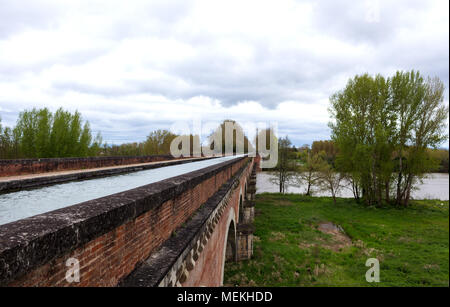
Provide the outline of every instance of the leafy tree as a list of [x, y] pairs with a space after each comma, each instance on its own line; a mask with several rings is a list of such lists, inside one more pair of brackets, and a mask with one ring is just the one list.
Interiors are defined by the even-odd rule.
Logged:
[[325, 140], [321, 141], [315, 141], [312, 143], [311, 150], [313, 154], [320, 154], [318, 153], [323, 152], [325, 153], [325, 157], [328, 163], [332, 165], [334, 165], [335, 159], [336, 159], [337, 149], [333, 141], [329, 140]]
[[167, 130], [157, 130], [150, 133], [143, 145], [144, 154], [149, 155], [170, 154], [170, 145], [173, 139], [175, 139], [176, 135]]
[[98, 132], [95, 137], [90, 146], [88, 150], [89, 154], [89, 156], [98, 156], [102, 154], [103, 153], [104, 155], [106, 151], [102, 149], [107, 148], [107, 144], [102, 142], [104, 141], [103, 140], [100, 132]]
[[83, 157], [89, 156], [90, 154], [90, 148], [92, 141], [92, 136], [90, 128], [89, 122], [86, 122], [83, 127], [79, 140], [78, 147], [78, 156]]
[[418, 72], [398, 72], [391, 78], [386, 79], [379, 75], [373, 77], [366, 74], [350, 79], [345, 89], [331, 96], [330, 112], [334, 121], [330, 125], [332, 132], [332, 138], [339, 150], [336, 159], [336, 168], [350, 179], [354, 188], [355, 198], [359, 198], [359, 191], [368, 205], [381, 205], [383, 201], [390, 202], [391, 188], [396, 187], [395, 203], [407, 206], [413, 186], [427, 172], [434, 168], [433, 160], [429, 158], [427, 148], [435, 147], [447, 138], [445, 131], [448, 108], [443, 103], [443, 83], [437, 78], [425, 81]]
[[52, 115], [50, 111], [46, 108], [38, 110], [36, 116], [37, 114], [37, 120], [36, 145], [36, 157], [50, 157], [52, 154], [52, 150], [50, 146], [50, 140], [52, 120]]
[[15, 153], [14, 146], [14, 138], [13, 131], [8, 127], [2, 127], [1, 120], [1, 116], [0, 119], [0, 159], [9, 159], [14, 157], [14, 151]]
[[274, 174], [270, 180], [273, 183], [279, 185], [279, 193], [285, 193], [288, 185], [292, 180], [296, 168], [294, 159], [295, 155], [291, 150], [291, 142], [287, 136], [283, 138], [278, 139], [278, 161], [277, 165], [274, 170]]
[[355, 192], [360, 185], [366, 203], [371, 204], [381, 201], [382, 189], [385, 184], [382, 173], [384, 173], [386, 156], [390, 158], [388, 141], [391, 130], [395, 124], [395, 119], [389, 111], [389, 81], [378, 75], [374, 78], [366, 74], [350, 80], [344, 90], [335, 94], [331, 98], [331, 112], [336, 122], [330, 124], [332, 131], [332, 138], [340, 150], [336, 160], [338, 170], [349, 175], [355, 186]]
[[408, 150], [407, 162], [404, 170], [405, 178], [405, 182], [403, 190], [401, 193], [403, 205], [407, 206], [411, 195], [411, 191], [414, 183], [421, 180], [426, 172], [437, 168], [437, 161], [433, 159], [429, 156], [427, 148], [431, 147], [435, 148], [440, 144], [447, 139], [446, 130], [446, 125], [449, 109], [443, 104], [444, 92], [444, 86], [441, 80], [437, 78], [428, 78], [427, 82], [419, 88], [424, 91], [424, 95], [417, 109], [417, 116], [412, 127], [412, 132], [410, 136], [410, 146]]
[[34, 108], [30, 111], [24, 111], [20, 113], [17, 123], [14, 129], [15, 130], [15, 134], [19, 139], [19, 145], [20, 151], [22, 155], [28, 158], [32, 158], [37, 157], [36, 135], [38, 128], [37, 116], [38, 110]]
[[10, 136], [10, 141], [13, 153], [9, 155], [15, 157], [33, 158], [52, 157], [83, 157], [96, 154], [96, 150], [91, 150], [91, 146], [96, 146], [96, 144], [91, 144], [92, 138], [90, 127], [88, 122], [83, 123], [81, 115], [78, 111], [71, 113], [60, 108], [53, 115], [47, 108], [39, 109], [34, 108], [31, 110], [26, 110], [20, 113], [15, 127], [12, 132], [8, 132]]

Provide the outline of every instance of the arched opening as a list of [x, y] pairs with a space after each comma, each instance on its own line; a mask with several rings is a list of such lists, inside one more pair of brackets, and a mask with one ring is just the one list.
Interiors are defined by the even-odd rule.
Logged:
[[241, 223], [244, 219], [244, 215], [243, 202], [242, 193], [239, 198], [239, 214], [238, 223]]
[[235, 218], [235, 211], [232, 206], [228, 215], [227, 221], [226, 238], [223, 243], [223, 252], [221, 276], [221, 285], [223, 285], [223, 278], [225, 262], [228, 261], [237, 261], [237, 244]]
[[235, 226], [233, 221], [231, 221], [229, 225], [227, 238], [226, 245], [225, 258], [225, 262], [232, 262], [236, 261], [236, 239]]
[[248, 199], [247, 194], [247, 182], [245, 183], [244, 194], [244, 199], [247, 200]]

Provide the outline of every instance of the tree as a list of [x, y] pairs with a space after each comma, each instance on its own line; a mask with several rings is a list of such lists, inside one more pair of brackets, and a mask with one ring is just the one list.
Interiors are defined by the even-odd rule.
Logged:
[[449, 111], [448, 106], [443, 105], [444, 93], [444, 84], [437, 78], [429, 78], [423, 86], [424, 95], [417, 109], [417, 117], [413, 124], [410, 139], [410, 146], [408, 150], [407, 162], [404, 170], [405, 176], [405, 182], [403, 190], [401, 194], [404, 207], [407, 206], [410, 198], [414, 183], [421, 180], [426, 172], [437, 168], [437, 161], [430, 158], [428, 148], [430, 147], [435, 148], [448, 138], [445, 133], [448, 114]]
[[317, 154], [321, 152], [325, 152], [325, 156], [324, 156], [329, 164], [334, 165], [335, 157], [336, 159], [337, 150], [335, 145], [333, 141], [329, 140], [326, 140], [322, 141], [314, 141], [312, 144], [311, 149], [313, 154]]
[[96, 136], [92, 142], [88, 150], [89, 154], [89, 156], [97, 156], [101, 155], [103, 149], [107, 147], [107, 143], [103, 143], [103, 139], [100, 132], [99, 131], [96, 135]]
[[38, 112], [35, 108], [30, 111], [26, 110], [20, 113], [18, 118], [17, 123], [14, 129], [15, 131], [15, 135], [17, 135], [19, 139], [19, 143], [20, 151], [23, 155], [28, 158], [32, 158], [37, 157], [36, 139], [37, 129], [37, 114]]
[[50, 146], [50, 139], [52, 120], [52, 115], [49, 109], [45, 108], [37, 111], [37, 119], [36, 144], [36, 157], [50, 157], [52, 154], [52, 150]]
[[78, 152], [78, 156], [80, 157], [84, 157], [89, 156], [90, 152], [90, 148], [92, 141], [92, 136], [90, 128], [89, 122], [86, 122], [83, 127], [79, 141]]
[[385, 162], [389, 148], [388, 142], [391, 131], [395, 125], [395, 118], [390, 111], [391, 106], [389, 102], [389, 81], [379, 75], [372, 77], [367, 74], [350, 79], [344, 90], [335, 94], [331, 98], [331, 113], [335, 120], [330, 126], [332, 130], [332, 138], [339, 149], [336, 159], [336, 166], [339, 171], [348, 175], [355, 187], [355, 198], [358, 198], [359, 186], [367, 204], [381, 204], [382, 189], [385, 185], [382, 174], [386, 167]]
[[321, 189], [325, 191], [326, 190], [330, 192], [332, 196], [334, 204], [336, 204], [336, 197], [339, 192], [343, 186], [342, 183], [344, 177], [341, 173], [337, 172], [333, 169], [331, 165], [328, 165], [320, 171], [319, 176], [318, 182]]
[[350, 79], [345, 89], [334, 94], [330, 99], [331, 104], [330, 112], [334, 121], [330, 123], [332, 138], [338, 149], [336, 160], [336, 168], [348, 177], [354, 188], [355, 198], [359, 198], [359, 191], [367, 205], [381, 205], [383, 201], [390, 202], [391, 188], [396, 187], [395, 203], [407, 206], [413, 186], [427, 172], [435, 168], [426, 148], [435, 147], [447, 138], [445, 131], [448, 108], [443, 103], [443, 84], [438, 78], [425, 80], [418, 72], [410, 72], [397, 72], [394, 77], [386, 79], [379, 75], [372, 77], [367, 74]]
[[399, 205], [405, 194], [408, 184], [404, 182], [404, 167], [405, 151], [412, 136], [412, 128], [417, 119], [420, 106], [425, 94], [423, 83], [423, 79], [418, 72], [410, 71], [412, 72], [397, 72], [395, 76], [392, 78], [391, 85], [392, 102], [398, 115], [398, 127], [395, 134], [396, 139], [395, 146], [398, 164], [397, 173], [396, 196], [396, 204]]
[[9, 159], [14, 157], [14, 136], [12, 131], [11, 128], [7, 127], [2, 127], [1, 120], [1, 116], [0, 119], [0, 159]]
[[309, 150], [304, 150], [301, 154], [300, 158], [302, 162], [298, 167], [294, 177], [294, 181], [299, 185], [306, 184], [306, 195], [308, 196], [312, 195], [313, 191], [313, 187], [319, 183], [321, 177], [319, 173], [328, 167], [326, 160], [326, 155], [323, 151], [315, 153]]
[[94, 153], [90, 150], [92, 138], [89, 122], [83, 123], [81, 115], [78, 111], [71, 113], [60, 108], [53, 115], [47, 108], [39, 109], [34, 108], [31, 110], [25, 110], [20, 113], [15, 127], [12, 132], [8, 131], [13, 154], [9, 155], [17, 158], [21, 157], [28, 158], [59, 157], [84, 157]]
[[278, 139], [278, 162], [274, 174], [270, 180], [275, 184], [279, 185], [279, 192], [284, 194], [287, 189], [287, 185], [291, 182], [295, 169], [295, 161], [293, 158], [293, 152], [290, 150], [291, 142], [287, 136], [283, 138]]
[[156, 130], [151, 132], [147, 138], [143, 145], [144, 149], [144, 154], [149, 155], [170, 154], [170, 145], [173, 139], [175, 139], [176, 135], [167, 130]]

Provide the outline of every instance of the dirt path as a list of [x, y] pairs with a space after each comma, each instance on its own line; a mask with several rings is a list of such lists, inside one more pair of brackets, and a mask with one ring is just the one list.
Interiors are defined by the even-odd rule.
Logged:
[[348, 237], [340, 226], [330, 222], [324, 222], [319, 224], [318, 230], [319, 230], [324, 233], [328, 234], [332, 236], [332, 243], [327, 243], [324, 247], [332, 249], [334, 251], [339, 251], [344, 248], [352, 245], [352, 241], [350, 237]]

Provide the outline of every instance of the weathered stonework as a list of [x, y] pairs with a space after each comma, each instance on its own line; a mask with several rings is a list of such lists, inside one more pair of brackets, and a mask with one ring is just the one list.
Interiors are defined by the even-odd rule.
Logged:
[[59, 184], [66, 182], [80, 180], [85, 180], [133, 172], [169, 166], [199, 161], [212, 158], [204, 158], [188, 159], [184, 159], [163, 161], [150, 164], [137, 165], [125, 167], [86, 171], [60, 175], [48, 176], [42, 176], [33, 178], [16, 180], [0, 181], [0, 193], [6, 193], [19, 190], [37, 188], [44, 186]]
[[170, 238], [163, 244], [159, 250], [154, 253], [123, 280], [120, 283], [121, 286], [143, 286], [147, 287], [154, 286], [181, 286], [188, 281], [190, 272], [196, 267], [199, 257], [204, 251], [217, 227], [226, 209], [231, 203], [233, 193], [239, 185], [239, 179], [248, 164], [246, 164], [213, 195], [193, 216], [184, 226], [177, 230], [176, 235]]
[[[119, 283], [124, 286], [221, 286], [223, 281], [223, 268], [228, 252], [232, 261], [251, 258], [253, 251], [253, 228], [239, 221], [240, 200], [254, 168], [255, 158], [238, 158], [196, 171], [141, 187], [0, 226], [0, 286], [115, 286]], [[80, 264], [80, 283], [68, 283], [65, 278], [66, 262], [70, 258], [76, 258]], [[246, 214], [252, 203], [246, 200], [243, 204], [245, 222], [252, 221], [251, 215]]]
[[[227, 181], [234, 174], [238, 171], [248, 159], [238, 158], [193, 172], [120, 193], [97, 199], [0, 226], [0, 285], [29, 286], [113, 286], [134, 269], [136, 264], [141, 262], [172, 235], [175, 230], [179, 227]], [[79, 260], [81, 268], [81, 282], [69, 284], [65, 279], [66, 265], [67, 258], [75, 258]]]
[[247, 191], [246, 199], [244, 202], [243, 208], [244, 212], [242, 221], [237, 225], [237, 260], [239, 261], [249, 259], [253, 256], [253, 234], [254, 230], [253, 226], [254, 216], [254, 208], [255, 202], [254, 202], [256, 190], [256, 174], [257, 164], [254, 164], [251, 173], [249, 181], [248, 179], [247, 187], [246, 191]]
[[171, 160], [175, 158], [170, 155], [153, 155], [151, 156], [124, 156], [76, 158], [52, 158], [30, 159], [8, 159], [0, 160], [0, 176], [9, 176], [50, 172], [66, 170], [73, 170], [94, 168], [132, 164]]
[[237, 244], [238, 248], [237, 255], [237, 259], [238, 261], [250, 259], [253, 255], [253, 235], [254, 229], [252, 224], [246, 223], [242, 223], [237, 225], [237, 237], [238, 241]]

